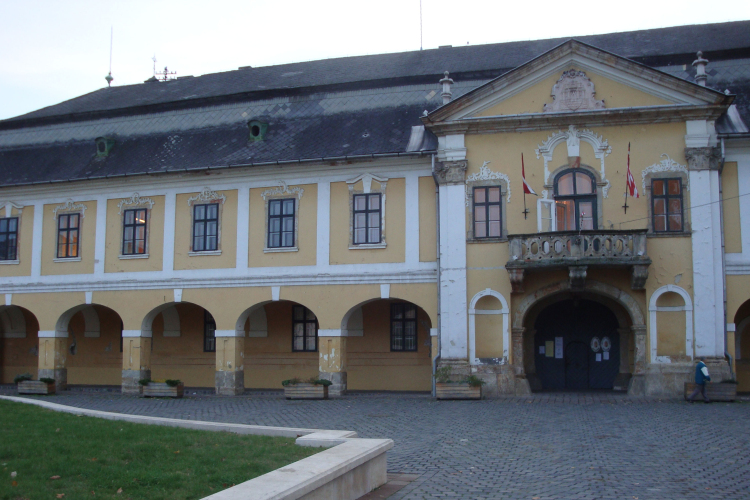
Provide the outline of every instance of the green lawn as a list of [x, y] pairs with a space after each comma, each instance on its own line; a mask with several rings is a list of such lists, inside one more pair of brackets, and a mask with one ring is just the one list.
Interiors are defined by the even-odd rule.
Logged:
[[55, 412], [31, 405], [0, 400], [0, 500], [21, 500], [56, 499], [75, 500], [87, 498], [140, 499], [199, 499], [319, 452], [320, 449], [296, 446], [293, 439], [241, 435], [119, 422]]

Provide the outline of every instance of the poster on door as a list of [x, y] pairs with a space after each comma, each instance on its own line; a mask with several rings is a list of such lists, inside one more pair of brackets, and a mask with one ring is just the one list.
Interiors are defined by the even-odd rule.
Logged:
[[563, 337], [555, 337], [555, 358], [558, 359], [562, 359], [563, 357]]

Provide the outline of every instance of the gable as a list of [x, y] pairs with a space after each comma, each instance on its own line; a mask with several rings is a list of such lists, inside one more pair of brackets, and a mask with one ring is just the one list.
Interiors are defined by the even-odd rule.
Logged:
[[[553, 105], [546, 111], [568, 112], [665, 106], [696, 106], [700, 107], [729, 104], [732, 98], [721, 93], [574, 40], [570, 40], [430, 113], [424, 123], [437, 123], [470, 118], [483, 118], [507, 115], [544, 113], [544, 104], [553, 104], [552, 90], [564, 74], [571, 70], [577, 75], [582, 75], [579, 82], [581, 93], [585, 90], [590, 94], [593, 83], [594, 96], [588, 96], [590, 106], [584, 106], [576, 110]], [[593, 106], [594, 102], [602, 100], [604, 104]]]
[[[548, 76], [539, 82], [525, 88], [521, 88], [516, 92], [498, 99], [497, 103], [493, 103], [470, 116], [480, 117], [543, 112], [545, 104], [551, 105], [553, 101], [552, 93], [554, 87], [561, 78], [563, 71], [578, 70], [573, 64], [560, 71]], [[619, 82], [591, 71], [584, 72], [594, 87], [594, 99], [604, 101], [604, 108], [618, 108], [652, 106], [678, 104], [675, 99], [669, 100], [623, 82]]]

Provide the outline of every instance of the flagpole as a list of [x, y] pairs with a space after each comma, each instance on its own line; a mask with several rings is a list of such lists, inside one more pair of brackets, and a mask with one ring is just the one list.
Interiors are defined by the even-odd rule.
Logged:
[[630, 155], [630, 143], [629, 141], [628, 150], [627, 168], [626, 175], [626, 182], [625, 197], [624, 212], [626, 215], [628, 206], [627, 204], [629, 179], [628, 176], [629, 169]]
[[526, 200], [525, 195], [526, 197], [525, 172], [523, 156], [523, 152], [522, 155], [522, 182], [524, 183], [522, 191], [523, 191], [524, 206], [524, 210], [523, 212], [525, 221], [527, 218], [527, 216], [529, 212], [526, 205]]

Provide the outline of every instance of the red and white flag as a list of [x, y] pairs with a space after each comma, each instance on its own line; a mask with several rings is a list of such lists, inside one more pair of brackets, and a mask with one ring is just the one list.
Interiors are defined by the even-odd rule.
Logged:
[[638, 198], [639, 196], [635, 182], [630, 170], [630, 142], [628, 148], [627, 173], [627, 189], [631, 197]]
[[525, 170], [523, 156], [523, 152], [522, 154], [522, 168], [523, 188], [523, 192], [526, 194], [531, 194], [539, 196], [534, 191], [528, 184], [525, 177]]

